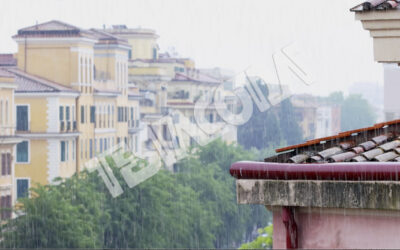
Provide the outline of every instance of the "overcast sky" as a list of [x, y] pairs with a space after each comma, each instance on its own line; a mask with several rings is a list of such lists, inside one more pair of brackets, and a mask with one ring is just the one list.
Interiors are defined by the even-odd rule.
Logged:
[[356, 0], [307, 0], [301, 1], [291, 0], [283, 1], [261, 0], [131, 0], [28, 0], [24, 1], [14, 0], [2, 0], [0, 11], [0, 53], [16, 52], [17, 48], [15, 42], [10, 38], [21, 28], [50, 20], [57, 19], [84, 28], [96, 27], [100, 29], [103, 25], [124, 24], [132, 27], [154, 28], [160, 36], [159, 44], [162, 51], [173, 46], [180, 55], [194, 59], [197, 67], [218, 67], [227, 68], [240, 72], [246, 69], [270, 82], [277, 82], [271, 56], [287, 45], [291, 46], [307, 68], [304, 70], [316, 80], [314, 84], [302, 91], [324, 95], [337, 90], [346, 91], [353, 82], [382, 82], [382, 66], [373, 60], [372, 39], [367, 31], [363, 30], [360, 22], [355, 20], [349, 9], [360, 2]]

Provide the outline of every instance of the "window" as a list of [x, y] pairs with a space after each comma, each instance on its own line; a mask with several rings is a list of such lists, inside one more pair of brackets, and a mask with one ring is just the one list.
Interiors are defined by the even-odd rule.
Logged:
[[66, 161], [70, 160], [69, 159], [69, 141], [66, 141], [66, 145], [65, 143], [66, 147]]
[[89, 141], [89, 149], [90, 159], [93, 158], [93, 145], [92, 144], [93, 142], [91, 138]]
[[88, 139], [85, 139], [85, 159], [89, 158], [88, 157]]
[[131, 59], [132, 59], [132, 50], [129, 50], [128, 53], [128, 58]]
[[29, 145], [28, 141], [24, 141], [16, 145], [17, 149], [17, 162], [20, 163], [27, 163], [29, 160]]
[[91, 106], [90, 109], [90, 121], [91, 123], [95, 123], [95, 106]]
[[108, 122], [108, 127], [110, 128], [111, 113], [111, 108], [109, 104], [108, 107], [108, 111], [107, 115], [108, 119], [107, 118]]
[[9, 153], [5, 153], [1, 154], [1, 175], [3, 176], [7, 175], [11, 175], [11, 154]]
[[2, 196], [0, 201], [1, 203], [1, 210], [2, 208], [1, 214], [1, 218], [2, 220], [6, 219], [10, 219], [11, 217], [12, 212], [11, 210], [12, 206], [11, 201], [11, 196], [9, 195], [5, 196]]
[[65, 141], [61, 141], [60, 144], [60, 154], [61, 152], [60, 159], [63, 162], [67, 161], [66, 160], [66, 143]]
[[97, 154], [97, 139], [94, 139], [94, 154]]
[[112, 114], [111, 112], [112, 120], [112, 127], [114, 127], [114, 118], [115, 120], [114, 115], [114, 106], [112, 106]]
[[126, 107], [124, 108], [125, 112], [124, 117], [124, 121], [127, 122], [128, 118], [128, 107]]
[[27, 179], [17, 179], [17, 199], [21, 198], [25, 198], [28, 197], [29, 184], [29, 180]]
[[157, 48], [153, 48], [153, 59], [157, 59]]
[[83, 124], [85, 121], [85, 117], [84, 106], [81, 106], [81, 123]]
[[117, 118], [118, 122], [122, 122], [122, 109], [123, 108], [119, 107], [118, 106], [117, 111], [118, 115], [117, 113], [118, 117]]
[[76, 154], [76, 143], [74, 139], [72, 142], [72, 160], [75, 160]]
[[60, 121], [63, 121], [64, 119], [64, 108], [65, 107], [61, 106], [59, 108], [59, 117]]
[[17, 125], [17, 131], [28, 131], [29, 129], [28, 122], [28, 106], [26, 105], [17, 105], [16, 109]]
[[104, 152], [103, 151], [103, 142], [102, 138], [99, 139], [100, 143], [100, 153]]
[[68, 105], [66, 108], [66, 120], [69, 121], [70, 119], [70, 108]]

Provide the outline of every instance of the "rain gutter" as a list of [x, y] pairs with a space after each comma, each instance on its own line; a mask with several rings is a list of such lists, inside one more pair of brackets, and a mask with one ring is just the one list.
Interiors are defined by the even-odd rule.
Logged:
[[254, 162], [244, 161], [232, 164], [230, 170], [230, 174], [237, 179], [258, 179], [281, 180], [331, 180], [352, 181], [356, 180], [365, 181], [398, 181], [400, 178], [400, 162], [357, 162], [335, 163], [316, 163], [304, 164], [284, 163]]

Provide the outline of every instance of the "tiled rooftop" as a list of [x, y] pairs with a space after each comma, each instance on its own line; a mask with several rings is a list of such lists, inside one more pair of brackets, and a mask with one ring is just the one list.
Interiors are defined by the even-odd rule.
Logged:
[[360, 12], [376, 10], [380, 11], [384, 10], [388, 10], [398, 8], [399, 6], [398, 0], [368, 0], [356, 6], [349, 10], [356, 12]]
[[0, 54], [0, 66], [16, 66], [17, 62], [16, 59], [15, 59], [13, 54]]
[[4, 68], [2, 69], [15, 76], [15, 81], [17, 85], [16, 93], [24, 93], [31, 92], [29, 93], [51, 92], [62, 92], [79, 93], [78, 91], [58, 83], [27, 73], [17, 68]]
[[266, 162], [297, 163], [321, 163], [344, 162], [358, 162], [375, 161], [379, 162], [400, 161], [400, 120], [389, 121], [391, 122], [380, 123], [370, 127], [344, 132], [337, 135], [313, 140], [300, 144], [278, 149], [276, 151], [278, 155], [265, 159]]
[[205, 74], [198, 71], [197, 71], [193, 73], [193, 75], [181, 73], [177, 73], [175, 74], [175, 78], [172, 80], [179, 81], [193, 81], [197, 82], [206, 83], [220, 84], [223, 82], [219, 80]]

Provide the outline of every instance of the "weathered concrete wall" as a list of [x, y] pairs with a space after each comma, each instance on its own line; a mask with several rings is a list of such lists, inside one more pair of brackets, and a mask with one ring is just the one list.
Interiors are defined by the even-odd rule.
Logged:
[[[315, 209], [301, 208], [295, 212], [295, 218], [298, 228], [299, 248], [312, 249], [390, 249], [400, 249], [400, 211], [394, 210], [389, 210], [385, 211], [379, 210], [355, 209], [333, 209], [319, 208]], [[282, 249], [286, 248], [286, 232], [282, 220], [280, 207], [272, 207], [274, 228], [273, 247], [276, 249]]]
[[237, 180], [237, 199], [239, 204], [263, 204], [267, 206], [284, 206], [303, 207], [326, 208], [354, 208], [371, 209], [400, 210], [400, 182], [390, 181], [326, 181], [304, 180], [293, 180], [289, 181], [277, 180]]

